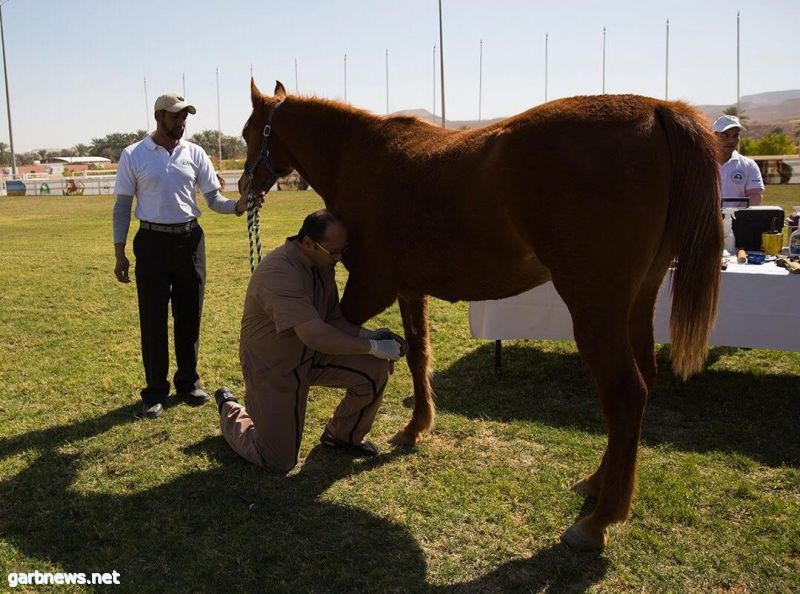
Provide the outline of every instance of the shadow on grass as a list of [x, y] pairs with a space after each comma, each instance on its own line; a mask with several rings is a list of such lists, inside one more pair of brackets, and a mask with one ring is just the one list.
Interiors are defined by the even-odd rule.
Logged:
[[[408, 453], [397, 451], [359, 462], [317, 445], [302, 462], [301, 471], [287, 476], [269, 475], [236, 457], [221, 437], [208, 438], [183, 450], [185, 454], [208, 462], [215, 468], [189, 473], [148, 490], [125, 494], [126, 476], [114, 473], [113, 457], [103, 450], [103, 472], [92, 474], [93, 454], [81, 454], [79, 441], [98, 437], [115, 426], [132, 422], [133, 407], [124, 407], [85, 421], [0, 440], [0, 459], [25, 451], [38, 452], [38, 457], [15, 476], [0, 482], [0, 538], [26, 556], [56, 565], [59, 570], [70, 572], [120, 572], [121, 591], [440, 591], [483, 591], [487, 588], [524, 588], [561, 583], [570, 576], [570, 588], [587, 588], [604, 575], [608, 564], [603, 558], [580, 556], [559, 545], [542, 550], [529, 559], [509, 562], [476, 581], [441, 589], [427, 584], [425, 556], [406, 527], [363, 510], [325, 501], [324, 492], [335, 483], [386, 464]], [[107, 491], [110, 484], [119, 494], [87, 492], [87, 482]], [[43, 567], [18, 567], [9, 570], [42, 571]], [[583, 559], [581, 568], [574, 570], [575, 559]], [[164, 429], [154, 421], [153, 428]]]
[[603, 556], [585, 553], [578, 553], [560, 543], [551, 546], [540, 551], [530, 559], [522, 559], [510, 562], [473, 582], [453, 585], [436, 591], [452, 593], [519, 592], [581, 592], [588, 591], [605, 576], [609, 565], [608, 559]]
[[[708, 371], [683, 383], [671, 374], [667, 348], [658, 351], [659, 377], [649, 399], [643, 425], [642, 442], [648, 445], [666, 444], [680, 450], [700, 452], [718, 451], [739, 453], [771, 466], [789, 465], [800, 466], [800, 383], [796, 377], [777, 375], [759, 375], [722, 371]], [[605, 433], [596, 390], [577, 353], [552, 353], [538, 349], [533, 341], [523, 345], [512, 344], [503, 346], [503, 372], [498, 376], [494, 371], [494, 344], [486, 344], [432, 377], [438, 409], [474, 418], [488, 418], [502, 421], [531, 420], [558, 427], [569, 427], [593, 433]], [[724, 348], [714, 348], [709, 357], [712, 362], [731, 350]]]

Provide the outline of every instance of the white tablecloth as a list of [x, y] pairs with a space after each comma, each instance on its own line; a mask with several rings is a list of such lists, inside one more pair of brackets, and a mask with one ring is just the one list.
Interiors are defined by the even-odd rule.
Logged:
[[[760, 265], [752, 265], [731, 263], [722, 274], [718, 318], [710, 339], [711, 345], [762, 348], [790, 351], [800, 351], [800, 275], [791, 275], [771, 262]], [[572, 321], [566, 307], [550, 281], [544, 285], [510, 298], [470, 303], [469, 310], [470, 329], [474, 338], [493, 339], [573, 339]], [[654, 324], [656, 343], [668, 343], [668, 323], [671, 304], [668, 273], [659, 293]]]

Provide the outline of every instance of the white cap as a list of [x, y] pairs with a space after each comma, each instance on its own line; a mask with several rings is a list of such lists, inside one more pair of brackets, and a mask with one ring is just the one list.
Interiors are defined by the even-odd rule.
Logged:
[[188, 112], [192, 114], [196, 114], [196, 108], [187, 102], [181, 94], [177, 92], [171, 92], [159, 96], [155, 103], [154, 111], [166, 110], [172, 113], [176, 113], [188, 108]]
[[721, 133], [731, 128], [739, 128], [742, 130], [746, 129], [742, 126], [738, 117], [731, 115], [723, 115], [716, 120], [713, 125], [714, 132]]

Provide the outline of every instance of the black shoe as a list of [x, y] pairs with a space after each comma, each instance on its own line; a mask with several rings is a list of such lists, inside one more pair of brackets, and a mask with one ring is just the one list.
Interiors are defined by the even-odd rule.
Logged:
[[143, 418], [155, 419], [161, 416], [164, 411], [162, 403], [158, 402], [153, 404], [144, 403], [143, 405], [142, 414]]
[[199, 406], [210, 400], [210, 396], [201, 388], [196, 388], [186, 392], [179, 392], [178, 394], [179, 398], [185, 399], [190, 406]]
[[221, 387], [215, 391], [214, 395], [217, 406], [220, 413], [223, 405], [227, 402], [237, 402], [236, 398], [232, 394], [227, 387]]
[[324, 445], [336, 449], [340, 449], [352, 456], [357, 457], [369, 457], [377, 455], [379, 451], [375, 445], [369, 442], [365, 442], [356, 445], [345, 442], [335, 437], [326, 427], [319, 441]]

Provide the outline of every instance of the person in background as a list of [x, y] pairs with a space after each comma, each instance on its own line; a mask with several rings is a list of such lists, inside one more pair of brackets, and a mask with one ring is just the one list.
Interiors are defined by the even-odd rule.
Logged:
[[222, 434], [233, 450], [248, 461], [269, 471], [287, 473], [297, 464], [304, 426], [308, 392], [311, 385], [346, 388], [346, 394], [328, 420], [320, 440], [322, 444], [357, 457], [372, 456], [378, 453], [377, 447], [365, 440], [377, 413], [393, 364], [404, 354], [405, 340], [387, 329], [368, 330], [348, 322], [341, 314], [334, 269], [347, 248], [347, 231], [337, 215], [324, 209], [307, 215], [297, 236], [291, 237], [262, 260], [252, 275], [246, 294], [240, 334], [240, 360], [245, 383], [246, 406], [240, 405], [226, 387], [215, 392]]
[[202, 192], [209, 207], [216, 212], [240, 215], [246, 210], [246, 199], [228, 200], [219, 194], [220, 185], [209, 157], [200, 146], [182, 139], [188, 115], [197, 112], [177, 91], [159, 96], [154, 105], [156, 130], [142, 140], [125, 148], [120, 157], [116, 178], [115, 193], [117, 198], [113, 211], [113, 232], [116, 261], [114, 273], [118, 281], [129, 284], [129, 261], [125, 253], [133, 196], [137, 197], [135, 216], [141, 223], [133, 241], [142, 351], [146, 385], [141, 391], [144, 418], [158, 418], [170, 392], [168, 344], [168, 306], [171, 301], [174, 324], [174, 343], [177, 367], [173, 379], [177, 395], [196, 406], [210, 399], [202, 388], [197, 369], [199, 350], [200, 325], [206, 276], [204, 233], [198, 221], [201, 214], [196, 198], [196, 190]]
[[[761, 205], [765, 188], [760, 170], [755, 161], [740, 154], [737, 150], [741, 131], [744, 129], [737, 116], [723, 115], [714, 122], [713, 128], [719, 144], [719, 157], [720, 186], [721, 198], [726, 200], [722, 206], [737, 206], [728, 199], [737, 198], [748, 198], [750, 206]], [[747, 201], [742, 201], [741, 206], [748, 206]]]

